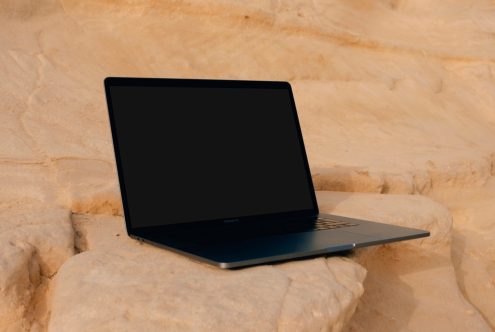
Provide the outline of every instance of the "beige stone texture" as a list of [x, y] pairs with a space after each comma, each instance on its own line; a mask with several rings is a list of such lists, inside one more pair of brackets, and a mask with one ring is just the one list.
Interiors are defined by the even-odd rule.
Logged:
[[[275, 265], [269, 265], [233, 271], [226, 271], [191, 260], [171, 252], [138, 242], [127, 237], [122, 217], [83, 215], [75, 215], [76, 245], [83, 252], [66, 262], [57, 275], [54, 284], [49, 331], [124, 330], [136, 330], [157, 331], [165, 330], [196, 331], [303, 331], [340, 331], [351, 316], [363, 291], [362, 283], [367, 272], [359, 265], [343, 257], [319, 258]], [[68, 303], [78, 303], [74, 307]]]
[[490, 328], [476, 308], [465, 299], [459, 289], [455, 271], [451, 256], [452, 216], [447, 208], [423, 196], [415, 195], [380, 195], [365, 193], [349, 193], [319, 192], [318, 196], [320, 208], [324, 211], [330, 210], [334, 214], [429, 230], [431, 235], [427, 238], [355, 250], [352, 259], [364, 266], [369, 271], [364, 285], [366, 291], [354, 316], [345, 331], [490, 331]]
[[[490, 0], [422, 0], [310, 1], [300, 0], [212, 1], [0, 0], [0, 219], [0, 330], [23, 331], [111, 330], [116, 329], [136, 330], [145, 323], [150, 330], [214, 329], [312, 331], [318, 330], [483, 331], [495, 328], [494, 198], [495, 146], [495, 3]], [[345, 192], [319, 194], [324, 211], [429, 229], [431, 238], [359, 250], [348, 258], [322, 258], [237, 271], [221, 271], [128, 239], [122, 228], [122, 212], [102, 83], [107, 76], [141, 76], [285, 80], [292, 84], [316, 189]], [[186, 307], [173, 294], [189, 299], [199, 320], [191, 319]], [[135, 286], [138, 279], [150, 281], [141, 295]], [[217, 293], [225, 294], [225, 303], [210, 295]], [[368, 271], [360, 301], [364, 269]], [[256, 289], [253, 285], [259, 279], [268, 280]], [[162, 272], [167, 283], [156, 276]]]
[[26, 330], [30, 328], [41, 328], [46, 320], [47, 311], [46, 302], [46, 291], [51, 280], [63, 263], [74, 254], [74, 235], [69, 211], [65, 209], [32, 205], [25, 202], [19, 206], [12, 206], [2, 205], [0, 211], [0, 330], [9, 330], [13, 331]]
[[476, 306], [491, 325], [495, 327], [495, 308], [494, 304], [495, 294], [495, 224], [494, 220], [495, 212], [495, 182], [492, 178], [484, 187], [464, 188], [457, 190], [436, 190], [432, 196], [438, 201], [449, 207], [453, 214], [454, 224], [452, 235], [452, 252], [453, 262], [456, 269], [457, 279], [460, 288], [469, 300]]

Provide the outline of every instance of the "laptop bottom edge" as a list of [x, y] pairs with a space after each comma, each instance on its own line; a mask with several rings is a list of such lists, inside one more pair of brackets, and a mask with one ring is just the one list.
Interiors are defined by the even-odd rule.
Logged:
[[131, 235], [135, 239], [155, 245], [203, 262], [225, 269], [231, 269], [269, 263], [275, 263], [283, 261], [305, 258], [348, 251], [358, 248], [425, 237], [429, 236], [429, 232], [421, 230], [355, 219], [351, 219], [357, 226], [338, 229], [313, 231], [268, 236], [252, 238], [218, 241], [207, 243], [201, 243], [190, 240], [187, 236], [178, 239], [164, 236], [150, 239], [143, 238]]

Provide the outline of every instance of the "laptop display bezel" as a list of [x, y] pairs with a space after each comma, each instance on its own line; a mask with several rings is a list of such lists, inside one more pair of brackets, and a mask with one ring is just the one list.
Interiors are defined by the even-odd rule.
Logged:
[[[126, 227], [128, 234], [143, 237], [154, 234], [175, 229], [186, 229], [201, 226], [202, 228], [211, 225], [221, 225], [234, 222], [246, 223], [253, 222], [264, 222], [269, 221], [275, 223], [282, 221], [291, 221], [312, 219], [316, 217], [319, 212], [315, 192], [301, 130], [292, 89], [288, 82], [278, 81], [259, 81], [237, 80], [203, 79], [161, 78], [108, 77], [104, 79], [104, 84], [116, 164], [121, 194]], [[133, 227], [130, 216], [127, 199], [126, 190], [123, 174], [123, 168], [120, 155], [119, 142], [116, 132], [114, 114], [110, 90], [114, 86], [129, 86], [144, 87], [148, 86], [157, 87], [213, 87], [240, 88], [287, 89], [290, 96], [291, 108], [295, 123], [306, 175], [308, 188], [310, 192], [312, 207], [311, 209], [295, 211], [265, 214], [243, 217], [235, 217], [210, 220], [205, 220], [146, 227]]]

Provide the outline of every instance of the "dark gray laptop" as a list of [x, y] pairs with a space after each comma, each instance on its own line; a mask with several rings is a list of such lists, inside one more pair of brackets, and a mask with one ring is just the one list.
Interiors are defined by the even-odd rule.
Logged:
[[173, 79], [111, 78], [104, 79], [127, 231], [130, 236], [223, 268], [233, 268], [333, 253], [360, 247], [429, 236], [427, 231], [319, 213], [290, 83], [284, 82]]

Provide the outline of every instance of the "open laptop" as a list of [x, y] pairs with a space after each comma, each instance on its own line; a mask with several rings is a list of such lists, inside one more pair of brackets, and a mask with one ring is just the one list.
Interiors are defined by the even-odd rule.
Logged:
[[104, 81], [127, 231], [130, 237], [157, 245], [193, 258], [224, 268], [234, 268], [345, 251], [359, 247], [430, 236], [427, 231], [320, 213], [318, 207], [290, 83], [283, 82], [214, 80], [126, 78], [109, 77]]

